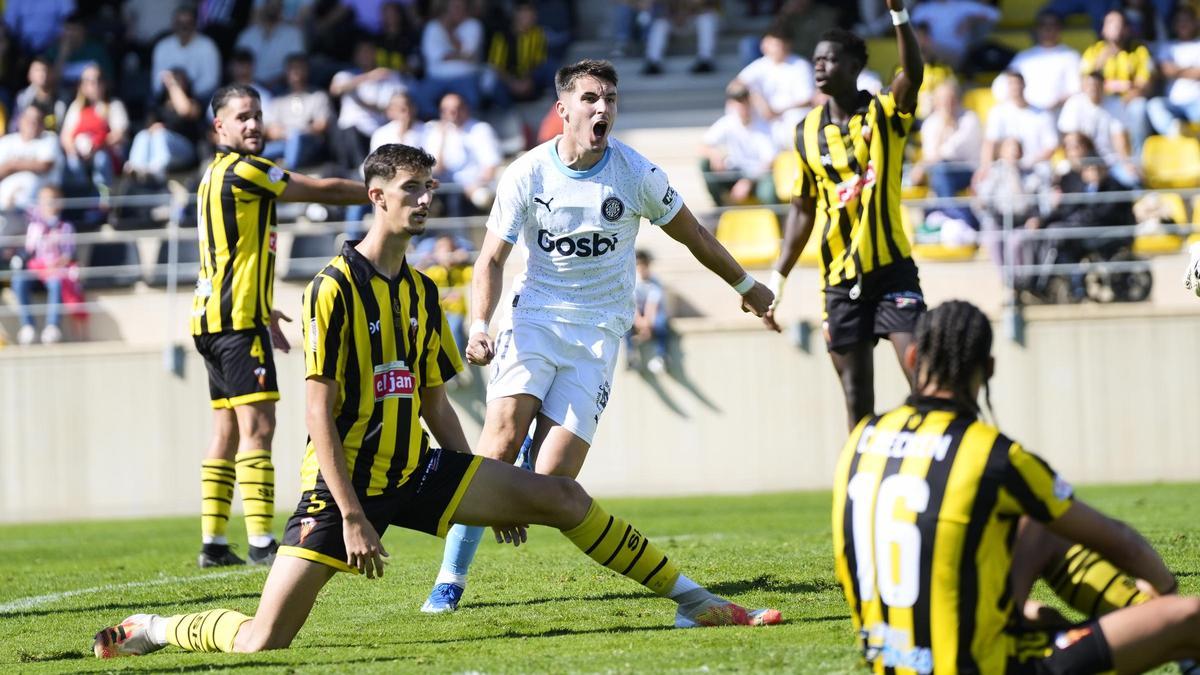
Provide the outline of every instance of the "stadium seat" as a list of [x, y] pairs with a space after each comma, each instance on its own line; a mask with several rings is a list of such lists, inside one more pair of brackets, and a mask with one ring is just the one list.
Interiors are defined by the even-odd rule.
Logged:
[[981, 125], [986, 125], [988, 113], [995, 103], [994, 97], [990, 88], [986, 87], [978, 87], [967, 91], [963, 94], [962, 101], [964, 108], [975, 112]]
[[83, 271], [83, 283], [86, 288], [116, 288], [132, 286], [141, 276], [139, 267], [140, 261], [136, 245], [131, 242], [101, 242], [93, 245], [87, 257], [87, 269]]
[[778, 256], [780, 245], [780, 231], [777, 217], [774, 211], [765, 208], [730, 209], [721, 214], [716, 230], [716, 237], [739, 263], [747, 267], [764, 267], [773, 263]]
[[894, 35], [889, 34], [885, 37], [867, 38], [868, 60], [868, 67], [879, 75], [885, 88], [891, 83], [900, 65], [900, 58]]
[[1005, 0], [1000, 5], [1001, 17], [997, 27], [1008, 29], [1024, 29], [1027, 33], [1041, 8], [1046, 4], [1045, 0]]
[[1150, 136], [1143, 145], [1142, 156], [1143, 171], [1146, 178], [1147, 186], [1151, 188], [1188, 188], [1200, 185], [1200, 141], [1194, 138], [1178, 137]]
[[964, 262], [973, 260], [978, 250], [978, 246], [950, 246], [942, 244], [928, 243], [914, 243], [912, 247], [913, 257], [919, 261]]
[[1034, 42], [1033, 37], [1030, 30], [1025, 29], [1018, 29], [1014, 30], [1002, 30], [994, 32], [990, 35], [990, 39], [1015, 51], [1019, 52], [1033, 46]]
[[1064, 28], [1061, 34], [1061, 40], [1063, 44], [1081, 53], [1098, 41], [1096, 33], [1089, 27], [1068, 27]]
[[[177, 261], [180, 266], [180, 273], [176, 284], [181, 288], [193, 285], [197, 279], [200, 260], [199, 246], [197, 237], [193, 234], [182, 236], [178, 242], [177, 253]], [[166, 239], [159, 243], [155, 269], [145, 277], [146, 283], [157, 288], [167, 285], [168, 275], [166, 266], [169, 260], [169, 243]]]
[[1185, 239], [1181, 236], [1172, 234], [1145, 234], [1135, 236], [1133, 250], [1136, 255], [1147, 256], [1177, 253], [1182, 247]]
[[778, 200], [783, 203], [791, 202], [793, 187], [799, 171], [798, 155], [793, 151], [782, 151], [776, 157], [772, 166], [774, 184]]
[[289, 257], [287, 272], [283, 275], [283, 279], [291, 281], [305, 281], [310, 280], [321, 270], [325, 267], [332, 258], [338, 254], [338, 245], [337, 236], [331, 233], [319, 234], [296, 235], [293, 241]]

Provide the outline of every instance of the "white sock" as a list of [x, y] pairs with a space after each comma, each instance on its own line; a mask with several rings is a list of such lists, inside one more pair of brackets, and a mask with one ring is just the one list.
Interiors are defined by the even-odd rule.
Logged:
[[274, 536], [269, 534], [267, 535], [256, 535], [248, 536], [248, 541], [249, 545], [258, 548], [268, 547], [274, 540]]
[[443, 569], [444, 570], [440, 570], [435, 581], [435, 585], [446, 583], [453, 584], [465, 589], [467, 582], [467, 575], [463, 574], [462, 575], [447, 571]]
[[682, 574], [680, 574], [674, 585], [668, 595], [669, 598], [678, 600], [679, 596], [690, 591], [703, 588], [689, 578]]
[[207, 544], [228, 545], [227, 538], [225, 535], [211, 536], [213, 535], [202, 535], [202, 543]]
[[167, 627], [168, 622], [164, 617], [157, 615], [150, 615], [150, 619], [147, 628], [150, 638], [155, 644], [164, 646], [168, 644], [166, 639]]

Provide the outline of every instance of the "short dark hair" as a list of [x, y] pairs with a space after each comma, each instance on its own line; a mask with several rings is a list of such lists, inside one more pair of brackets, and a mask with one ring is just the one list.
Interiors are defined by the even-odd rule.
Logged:
[[977, 369], [985, 369], [984, 390], [988, 408], [991, 408], [986, 369], [991, 352], [993, 333], [990, 322], [981, 310], [969, 302], [955, 300], [946, 302], [922, 315], [917, 324], [915, 338], [917, 357], [915, 390], [919, 392], [931, 382], [951, 391], [958, 402], [974, 411], [979, 412], [978, 404], [969, 393], [971, 379]]
[[850, 31], [840, 28], [834, 28], [824, 32], [820, 37], [821, 42], [832, 42], [840, 45], [843, 53], [857, 59], [864, 68], [868, 61], [868, 53], [866, 43], [862, 38]]
[[231, 99], [237, 98], [248, 97], [261, 102], [261, 97], [258, 91], [254, 87], [247, 85], [235, 83], [221, 87], [214, 93], [211, 102], [211, 109], [214, 115], [219, 115], [220, 111], [226, 106]]
[[431, 170], [436, 161], [430, 154], [420, 148], [399, 144], [384, 144], [369, 154], [364, 163], [364, 182], [369, 187], [373, 179], [379, 178], [385, 181], [391, 180], [395, 177], [397, 170], [405, 170], [414, 173], [424, 170]]
[[613, 64], [607, 60], [589, 59], [584, 59], [575, 63], [562, 66], [556, 73], [555, 80], [556, 94], [561, 95], [565, 92], [573, 90], [576, 80], [582, 77], [590, 77], [607, 82], [616, 87], [618, 80], [617, 72]]
[[309, 65], [309, 59], [307, 54], [303, 52], [292, 52], [286, 56], [285, 62], [285, 66], [289, 67], [298, 64]]
[[244, 47], [235, 49], [230, 58], [230, 62], [235, 63], [250, 63], [252, 64], [256, 62], [256, 56], [254, 52], [249, 49]]
[[647, 250], [641, 249], [635, 250], [635, 262], [641, 264], [649, 264], [653, 261], [653, 257]]
[[787, 26], [781, 21], [774, 21], [767, 29], [764, 34], [764, 37], [768, 37], [780, 40], [790, 45], [792, 41], [791, 33], [787, 30]]

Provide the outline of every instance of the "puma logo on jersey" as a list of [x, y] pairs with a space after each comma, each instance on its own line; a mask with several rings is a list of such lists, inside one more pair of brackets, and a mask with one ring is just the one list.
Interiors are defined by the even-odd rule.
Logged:
[[550, 203], [553, 201], [554, 197], [552, 197], [545, 201], [535, 197], [533, 201], [544, 206], [548, 212], [551, 212], [551, 208]]

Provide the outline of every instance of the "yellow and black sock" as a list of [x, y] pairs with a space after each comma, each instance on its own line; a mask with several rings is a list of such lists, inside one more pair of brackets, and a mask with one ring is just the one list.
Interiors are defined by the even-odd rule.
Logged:
[[198, 652], [233, 652], [235, 639], [242, 625], [252, 618], [235, 611], [222, 609], [215, 609], [197, 613], [167, 617], [166, 639], [168, 643], [189, 651]]
[[236, 454], [236, 476], [241, 492], [247, 533], [253, 545], [263, 545], [254, 543], [256, 537], [272, 537], [272, 522], [274, 514], [274, 469], [268, 450], [252, 450]]
[[660, 596], [668, 596], [680, 574], [678, 567], [660, 549], [624, 520], [609, 514], [594, 500], [583, 521], [571, 530], [563, 531], [564, 535], [596, 562], [645, 586]]
[[1118, 609], [1143, 603], [1151, 598], [1136, 588], [1136, 580], [1123, 572], [1097, 553], [1079, 544], [1074, 544], [1044, 578], [1057, 595], [1072, 607], [1090, 617], [1098, 617]]
[[201, 476], [202, 486], [201, 525], [204, 543], [216, 541], [223, 544], [227, 529], [235, 481], [234, 462], [220, 459], [207, 459], [202, 462]]

